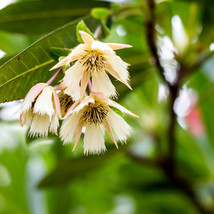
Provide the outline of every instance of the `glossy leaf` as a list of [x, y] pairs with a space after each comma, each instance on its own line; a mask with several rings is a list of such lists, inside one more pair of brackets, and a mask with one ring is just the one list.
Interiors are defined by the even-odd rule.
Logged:
[[[70, 48], [74, 47], [77, 43], [76, 34], [76, 25], [79, 21], [75, 21], [68, 24], [56, 30], [44, 37], [39, 40], [22, 52], [11, 59], [0, 67], [0, 102], [15, 100], [23, 98], [29, 89], [34, 85], [39, 82], [46, 82], [54, 73], [48, 70], [56, 63], [53, 58], [50, 57], [50, 48], [53, 47], [66, 48]], [[90, 27], [90, 18], [87, 18], [86, 21]], [[96, 27], [95, 23], [92, 27]]]
[[109, 4], [101, 1], [87, 0], [81, 0], [80, 2], [76, 1], [64, 0], [59, 1], [41, 0], [35, 1], [23, 1], [12, 4], [8, 6], [2, 10], [0, 10], [0, 29], [7, 31], [14, 32], [30, 34], [39, 34], [49, 32], [54, 29], [63, 25], [73, 20], [86, 15], [89, 14], [91, 9], [96, 6], [106, 6]]

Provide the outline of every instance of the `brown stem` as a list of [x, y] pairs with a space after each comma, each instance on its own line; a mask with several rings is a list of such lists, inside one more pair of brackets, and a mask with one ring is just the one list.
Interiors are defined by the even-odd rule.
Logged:
[[157, 50], [156, 44], [155, 41], [155, 5], [154, 0], [146, 0], [146, 1], [148, 5], [148, 12], [149, 12], [147, 17], [146, 24], [146, 33], [148, 45], [155, 61], [155, 63], [159, 72], [160, 75], [165, 83], [169, 86], [169, 82], [166, 79], [164, 75], [164, 70], [162, 66], [161, 65]]
[[197, 209], [201, 214], [210, 214], [213, 212], [212, 211], [205, 208], [199, 201], [191, 185], [182, 177], [177, 173], [175, 171], [171, 171], [171, 168], [170, 170], [168, 159], [162, 160], [161, 159], [157, 160], [152, 159], [147, 157], [143, 157], [135, 154], [135, 153], [128, 151], [127, 152], [128, 157], [135, 161], [139, 162], [140, 164], [147, 165], [147, 166], [162, 169], [170, 183], [178, 190], [180, 191], [187, 196], [192, 203]]
[[169, 96], [169, 114], [170, 118], [169, 125], [167, 133], [168, 139], [168, 150], [166, 158], [157, 160], [151, 160], [144, 157], [139, 157], [132, 153], [128, 153], [129, 157], [143, 164], [147, 164], [147, 165], [161, 168], [165, 173], [169, 180], [189, 198], [201, 214], [210, 214], [211, 212], [204, 208], [202, 204], [198, 200], [190, 184], [184, 179], [177, 175], [177, 173], [175, 170], [175, 141], [176, 115], [173, 108], [176, 97], [177, 97], [181, 82], [185, 78], [189, 75], [206, 60], [206, 58], [197, 63], [190, 68], [189, 68], [188, 72], [182, 72], [182, 67], [178, 73], [179, 77], [176, 83], [171, 86], [164, 76], [164, 70], [160, 62], [155, 41], [155, 4], [154, 0], [146, 0], [148, 7], [148, 14], [146, 22], [147, 41], [151, 52], [155, 60], [156, 66], [159, 72], [159, 73], [163, 80], [169, 88], [170, 93]]
[[169, 123], [167, 137], [168, 135], [168, 151], [167, 160], [169, 164], [168, 163], [169, 170], [173, 173], [175, 166], [175, 155], [176, 157], [175, 150], [175, 141], [174, 136], [175, 138], [176, 119], [176, 115], [174, 111], [174, 105], [176, 97], [177, 97], [178, 91], [179, 88], [176, 86], [170, 86], [169, 95], [169, 119], [170, 119]]

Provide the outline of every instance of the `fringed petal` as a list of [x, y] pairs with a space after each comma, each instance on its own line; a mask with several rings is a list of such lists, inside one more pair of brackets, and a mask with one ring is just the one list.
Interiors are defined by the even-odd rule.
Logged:
[[65, 75], [63, 80], [66, 86], [65, 93], [69, 95], [74, 99], [72, 100], [76, 100], [80, 99], [80, 81], [84, 72], [84, 69], [81, 64], [80, 64], [78, 60], [74, 65], [65, 72]]
[[61, 139], [65, 142], [62, 144], [66, 144], [72, 142], [76, 128], [79, 122], [81, 115], [82, 114], [73, 114], [69, 116], [68, 119], [64, 120], [61, 127], [60, 131], [60, 135]]
[[93, 72], [92, 77], [92, 91], [96, 92], [100, 92], [104, 94], [107, 97], [116, 97], [117, 93], [115, 88], [108, 76], [105, 72], [106, 71], [99, 71], [97, 72]]
[[101, 127], [99, 125], [91, 124], [87, 124], [84, 138], [84, 154], [98, 154], [104, 152], [106, 149], [104, 141], [104, 138]]
[[131, 132], [131, 128], [122, 117], [117, 114], [112, 110], [110, 110], [107, 116], [107, 119], [114, 130], [119, 140], [125, 142], [127, 138], [127, 137]]
[[34, 137], [35, 136], [48, 136], [48, 130], [50, 121], [49, 116], [50, 115], [42, 115], [42, 116], [38, 114], [36, 114], [33, 119], [32, 122], [31, 127], [29, 133], [30, 135]]
[[50, 131], [51, 132], [55, 134], [56, 135], [58, 135], [57, 131], [59, 124], [59, 122], [57, 114], [55, 113], [52, 117], [49, 129]]

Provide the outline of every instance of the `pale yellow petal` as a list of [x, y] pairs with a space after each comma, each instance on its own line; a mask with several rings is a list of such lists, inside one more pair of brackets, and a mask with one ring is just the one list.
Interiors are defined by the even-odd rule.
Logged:
[[108, 46], [114, 50], [117, 50], [127, 48], [131, 48], [132, 46], [127, 44], [113, 43], [107, 43]]
[[76, 100], [80, 99], [80, 81], [84, 72], [84, 69], [81, 64], [80, 64], [78, 60], [74, 65], [65, 72], [65, 75], [63, 80], [66, 86], [65, 93], [69, 95], [74, 99], [72, 100]]
[[118, 147], [118, 145], [115, 139], [111, 126], [108, 121], [109, 120], [104, 119], [103, 124], [103, 125], [110, 136], [114, 143], [116, 147], [117, 149]]
[[22, 113], [21, 112], [20, 119], [21, 126], [26, 125], [24, 124], [30, 125], [32, 120], [32, 115], [33, 117], [32, 110], [30, 109], [26, 111]]
[[107, 98], [108, 105], [118, 109], [122, 112], [130, 115], [134, 117], [138, 118], [138, 116], [127, 109], [121, 105], [116, 102], [112, 100]]
[[68, 119], [64, 120], [61, 127], [60, 132], [60, 136], [63, 141], [63, 144], [66, 144], [72, 142], [76, 128], [79, 122], [81, 115], [82, 114], [73, 114], [69, 116]]
[[49, 129], [50, 131], [51, 132], [57, 135], [57, 131], [59, 124], [59, 122], [58, 117], [56, 111], [53, 116], [52, 117], [52, 118]]
[[124, 84], [131, 90], [132, 90], [132, 89], [128, 82], [121, 79], [121, 77], [119, 75], [111, 65], [106, 65], [106, 69], [114, 78], [118, 80]]
[[102, 42], [98, 41], [94, 41], [91, 46], [91, 49], [94, 50], [100, 51], [104, 53], [102, 54], [109, 53], [107, 52], [114, 54], [115, 52], [106, 44]]
[[120, 141], [124, 141], [124, 142], [126, 141], [127, 137], [131, 132], [131, 128], [122, 117], [117, 114], [112, 110], [110, 110], [108, 114], [106, 119], [107, 119], [114, 130], [117, 136]]
[[81, 81], [81, 85], [80, 89], [81, 93], [81, 99], [85, 94], [85, 93], [90, 77], [90, 70], [86, 70], [88, 71], [85, 71], [82, 77]]
[[125, 62], [118, 56], [116, 54], [106, 53], [105, 56], [106, 62], [106, 66], [110, 65], [110, 67], [114, 69], [115, 73], [116, 71], [120, 77], [121, 80], [125, 82], [128, 82], [129, 80], [129, 74], [127, 69], [128, 65], [126, 62]]
[[48, 115], [50, 120], [51, 120], [52, 116], [53, 115], [55, 111], [53, 107], [53, 93], [50, 87], [46, 86], [38, 97], [33, 108], [33, 112], [36, 114], [37, 113], [41, 115], [45, 115], [44, 114]]
[[104, 152], [106, 149], [104, 141], [104, 138], [101, 127], [99, 125], [91, 124], [87, 124], [84, 138], [84, 154], [98, 154]]
[[92, 91], [95, 92], [99, 92], [103, 93], [106, 97], [116, 97], [117, 93], [115, 88], [108, 76], [105, 72], [106, 71], [94, 71], [92, 75]]
[[84, 121], [80, 121], [78, 125], [77, 126], [75, 133], [75, 139], [74, 146], [72, 151], [74, 151], [76, 147], [77, 146], [82, 132], [83, 122]]
[[36, 114], [33, 119], [32, 122], [31, 127], [29, 133], [32, 136], [48, 136], [48, 130], [50, 122], [49, 116], [47, 114], [43, 115]]
[[78, 46], [74, 48], [70, 54], [61, 60], [54, 66], [49, 70], [53, 70], [58, 68], [64, 65], [65, 65], [69, 66], [71, 62], [78, 60], [78, 59], [86, 53], [85, 50], [86, 49], [84, 44], [79, 44]]
[[56, 65], [55, 65], [49, 70], [53, 70], [58, 68], [64, 65], [68, 65], [69, 63], [69, 54], [68, 56], [59, 61]]
[[90, 44], [92, 44], [94, 40], [91, 35], [83, 31], [79, 31], [79, 32], [84, 43], [90, 46], [92, 45]]

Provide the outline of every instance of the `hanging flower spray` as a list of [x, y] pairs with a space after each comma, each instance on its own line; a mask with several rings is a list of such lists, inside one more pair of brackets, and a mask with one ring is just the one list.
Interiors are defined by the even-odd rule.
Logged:
[[[66, 144], [74, 141], [73, 151], [74, 151], [80, 139], [83, 127], [85, 127], [84, 138], [84, 154], [98, 154], [105, 151], [104, 134], [103, 130], [106, 130], [118, 149], [117, 140], [125, 142], [127, 137], [131, 132], [131, 128], [122, 117], [113, 111], [112, 107], [117, 109], [134, 117], [139, 117], [128, 110], [111, 99], [117, 97], [117, 93], [115, 88], [108, 76], [109, 74], [131, 89], [129, 82], [128, 64], [123, 61], [120, 57], [116, 55], [115, 50], [132, 47], [126, 44], [110, 43], [104, 43], [93, 39], [91, 35], [83, 31], [79, 32], [84, 43], [79, 45], [73, 49], [69, 55], [61, 60], [50, 70], [59, 69], [53, 77], [46, 83], [39, 83], [31, 88], [25, 98], [21, 108], [20, 120], [22, 125], [26, 124], [30, 126], [29, 134], [33, 136], [47, 136], [49, 131], [57, 134], [57, 130], [59, 126], [59, 120], [64, 120], [60, 129], [60, 136], [65, 145]], [[65, 74], [60, 85], [54, 87], [50, 86], [59, 74], [62, 73], [62, 66], [66, 66]], [[86, 92], [88, 87], [89, 94]], [[56, 90], [60, 91], [57, 95]]]

